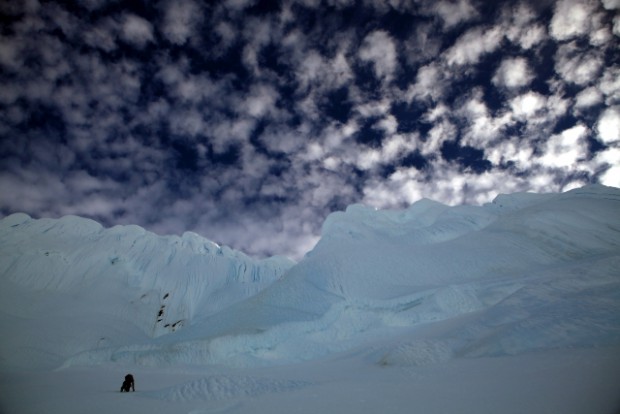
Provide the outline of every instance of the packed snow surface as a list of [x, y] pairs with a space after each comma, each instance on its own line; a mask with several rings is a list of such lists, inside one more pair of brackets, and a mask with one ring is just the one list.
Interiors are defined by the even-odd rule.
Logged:
[[[425, 199], [402, 211], [380, 211], [357, 204], [327, 217], [319, 243], [298, 264], [281, 257], [257, 260], [191, 233], [161, 237], [134, 225], [105, 229], [94, 221], [76, 217], [37, 220], [17, 213], [0, 220], [0, 381], [0, 412], [112, 412], [231, 412], [375, 413], [445, 412], [614, 413], [620, 404], [620, 189], [594, 185], [560, 194], [506, 194], [483, 206], [447, 206]], [[129, 369], [136, 377], [137, 393], [127, 397], [114, 394]], [[26, 396], [33, 383], [48, 390], [35, 397]], [[73, 388], [95, 402], [90, 408], [84, 398], [75, 398]]]

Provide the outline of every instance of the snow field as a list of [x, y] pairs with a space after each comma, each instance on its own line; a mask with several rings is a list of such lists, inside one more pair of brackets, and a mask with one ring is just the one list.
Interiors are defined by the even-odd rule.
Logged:
[[[620, 366], [620, 348], [578, 349], [555, 350], [495, 358], [461, 358], [419, 365], [393, 366], [368, 363], [367, 358], [374, 360], [376, 349], [363, 347], [334, 357], [298, 364], [245, 369], [218, 367], [195, 367], [151, 368], [108, 365], [89, 367], [75, 367], [58, 371], [0, 371], [0, 412], [31, 414], [37, 413], [60, 414], [127, 412], [138, 414], [190, 413], [195, 414], [223, 413], [236, 414], [277, 413], [281, 412], [303, 414], [317, 413], [364, 414], [387, 412], [394, 414], [439, 412], [480, 414], [557, 413], [575, 414], [598, 413], [615, 413], [620, 405], [617, 382]], [[137, 392], [125, 394], [117, 391], [126, 372], [132, 372], [136, 379]]]

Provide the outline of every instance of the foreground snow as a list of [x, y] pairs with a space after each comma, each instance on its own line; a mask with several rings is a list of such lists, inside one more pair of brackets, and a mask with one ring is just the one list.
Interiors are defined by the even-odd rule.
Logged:
[[[159, 237], [134, 226], [105, 229], [91, 221], [75, 217], [36, 221], [21, 213], [0, 220], [0, 327], [6, 336], [0, 343], [0, 412], [144, 412], [317, 413], [435, 412], [510, 413], [614, 413], [620, 404], [620, 190], [610, 187], [590, 186], [562, 194], [517, 194], [501, 196], [484, 207], [450, 207], [425, 199], [402, 211], [377, 211], [357, 205], [327, 218], [319, 244], [296, 266], [282, 257], [258, 261], [189, 233], [181, 237]], [[135, 374], [138, 393], [117, 393], [127, 371]]]
[[[240, 369], [217, 367], [190, 367], [152, 368], [105, 365], [94, 367], [75, 367], [59, 371], [7, 372], [0, 373], [0, 413], [105, 414], [119, 412], [152, 414], [185, 413], [197, 414], [218, 413], [254, 414], [259, 413], [330, 413], [347, 414], [400, 413], [519, 414], [554, 413], [571, 414], [602, 413], [615, 414], [620, 406], [619, 388], [620, 348], [599, 349], [548, 351], [514, 356], [454, 359], [440, 363], [414, 367], [386, 367], [372, 363], [368, 350], [335, 358], [284, 366]], [[137, 392], [126, 394], [117, 392], [123, 378], [129, 369], [136, 378]]]

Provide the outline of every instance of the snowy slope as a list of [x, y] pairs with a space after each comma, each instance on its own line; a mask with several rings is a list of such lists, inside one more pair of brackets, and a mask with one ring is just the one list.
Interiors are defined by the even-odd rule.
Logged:
[[[14, 369], [63, 367], [61, 372], [80, 373], [80, 367], [133, 367], [144, 375], [164, 378], [162, 369], [192, 369], [182, 379], [151, 389], [143, 398], [191, 408], [207, 402], [229, 412], [256, 412], [236, 404], [249, 398], [260, 398], [267, 412], [275, 412], [271, 404], [283, 398], [275, 395], [298, 395], [313, 401], [315, 393], [329, 393], [324, 379], [338, 377], [345, 394], [376, 387], [403, 398], [390, 412], [408, 412], [410, 398], [423, 399], [424, 393], [411, 394], [401, 387], [402, 374], [425, 390], [423, 378], [434, 384], [468, 378], [467, 370], [486, 372], [470, 389], [494, 388], [492, 376], [503, 370], [514, 373], [525, 389], [528, 375], [539, 375], [541, 384], [555, 375], [601, 372], [594, 395], [608, 408], [616, 394], [608, 383], [620, 361], [614, 357], [620, 345], [620, 189], [594, 185], [561, 194], [503, 194], [487, 205], [451, 207], [423, 199], [404, 211], [380, 211], [357, 205], [327, 217], [319, 244], [299, 263], [294, 265], [281, 257], [257, 261], [189, 233], [179, 237], [159, 237], [133, 226], [105, 229], [91, 221], [74, 217], [34, 220], [20, 213], [0, 220], [0, 329], [9, 335], [0, 344], [1, 366]], [[530, 412], [551, 412], [549, 407], [580, 407], [570, 412], [591, 412], [592, 405], [576, 405], [565, 393], [579, 388], [571, 381], [546, 389], [555, 396], [548, 403], [541, 399]], [[467, 412], [524, 412], [474, 403]], [[299, 412], [323, 412], [321, 402], [314, 402]], [[292, 376], [285, 366], [303, 368], [303, 379]], [[363, 405], [349, 412], [377, 412], [377, 406]], [[543, 374], [528, 365], [551, 361]], [[497, 388], [497, 395], [513, 398], [508, 386]], [[427, 399], [429, 411], [442, 406], [438, 401]], [[153, 405], [144, 401], [141, 412], [152, 412]], [[361, 378], [376, 374], [378, 383]], [[376, 371], [387, 367], [403, 371]]]
[[[203, 316], [215, 313], [234, 303], [254, 295], [280, 277], [294, 263], [282, 257], [256, 260], [191, 233], [181, 236], [158, 236], [136, 226], [122, 226], [106, 229], [91, 220], [70, 216], [58, 220], [46, 219], [34, 220], [23, 214], [14, 214], [0, 221], [0, 276], [3, 290], [0, 294], [2, 327], [16, 333], [1, 344], [3, 362], [13, 364], [60, 364], [69, 356], [86, 350], [131, 344], [176, 331], [191, 323], [197, 315]], [[39, 324], [38, 318], [45, 318], [45, 324]]]

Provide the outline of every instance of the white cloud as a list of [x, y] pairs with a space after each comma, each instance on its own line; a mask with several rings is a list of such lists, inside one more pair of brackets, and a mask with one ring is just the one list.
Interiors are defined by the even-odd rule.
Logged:
[[341, 160], [337, 157], [333, 156], [328, 156], [330, 157], [325, 157], [322, 162], [322, 166], [326, 169], [332, 171], [337, 171], [341, 164]]
[[388, 33], [382, 30], [376, 30], [366, 36], [361, 46], [358, 54], [360, 59], [373, 64], [374, 72], [378, 79], [391, 80], [397, 67], [397, 55], [396, 46], [394, 40], [390, 37]]
[[607, 168], [600, 178], [600, 182], [605, 185], [617, 187], [620, 187], [620, 148], [614, 147], [606, 150], [597, 154], [596, 161], [605, 165]]
[[596, 127], [598, 134], [598, 136], [603, 142], [608, 144], [616, 142], [620, 140], [620, 106], [614, 106], [616, 107], [607, 108], [599, 118]]
[[252, 87], [248, 96], [243, 99], [242, 107], [249, 116], [256, 118], [261, 118], [267, 116], [277, 116], [279, 111], [276, 106], [276, 104], [279, 98], [279, 93], [271, 85], [265, 84], [257, 84]]
[[298, 67], [297, 74], [297, 78], [300, 84], [301, 89], [304, 90], [308, 88], [311, 84], [321, 77], [325, 63], [321, 55], [316, 51], [310, 51], [304, 58], [300, 65]]
[[89, 194], [98, 193], [96, 192], [115, 190], [118, 184], [108, 178], [95, 177], [85, 171], [69, 171], [63, 181], [68, 188], [72, 193]]
[[416, 99], [425, 100], [429, 98], [435, 101], [440, 100], [444, 95], [449, 83], [445, 77], [443, 70], [436, 61], [420, 68], [416, 76], [416, 83], [410, 86], [407, 92], [407, 97], [409, 101]]
[[448, 64], [453, 65], [458, 65], [477, 64], [483, 55], [494, 51], [499, 47], [503, 38], [503, 34], [501, 28], [497, 27], [493, 27], [485, 30], [479, 26], [470, 30], [459, 38], [453, 46], [446, 52], [445, 57]]
[[498, 117], [491, 116], [484, 100], [483, 95], [481, 90], [474, 90], [468, 100], [452, 111], [467, 123], [462, 138], [462, 144], [471, 146], [482, 149], [487, 148], [494, 139], [499, 137], [504, 126], [511, 122], [510, 114], [506, 113]]
[[360, 104], [355, 107], [355, 111], [365, 118], [372, 117], [377, 117], [382, 116], [388, 113], [391, 106], [391, 102], [389, 98], [385, 98], [380, 100], [374, 101], [366, 101]]
[[620, 103], [620, 66], [614, 66], [616, 67], [607, 68], [604, 73], [599, 82], [598, 88], [605, 96], [605, 100], [608, 105], [612, 105]]
[[162, 60], [160, 63], [160, 69], [156, 73], [157, 78], [165, 83], [167, 94], [171, 97], [178, 103], [197, 105], [203, 103], [207, 103], [213, 107], [227, 106], [230, 96], [230, 92], [226, 81], [214, 81], [205, 74], [196, 75], [190, 74], [189, 63], [186, 59], [176, 62]]
[[[594, 11], [594, 6], [590, 18], [590, 24], [589, 37], [590, 45], [597, 47], [603, 47], [609, 45], [613, 47], [613, 33], [614, 29], [612, 20], [612, 25], [608, 25], [608, 18], [612, 13], [607, 13], [597, 8]], [[616, 14], [614, 20], [618, 20], [618, 13], [614, 13]]]
[[259, 139], [269, 150], [279, 152], [291, 155], [299, 151], [307, 141], [308, 131], [304, 130], [304, 125], [296, 129], [291, 129], [287, 127], [279, 128], [275, 126], [267, 129], [262, 133]]
[[415, 169], [399, 169], [387, 179], [374, 179], [367, 182], [363, 190], [363, 203], [379, 208], [393, 208], [396, 206], [408, 205], [424, 197], [426, 187], [423, 182], [423, 176]]
[[165, 7], [165, 16], [163, 25], [161, 30], [168, 40], [172, 43], [179, 45], [186, 43], [196, 28], [201, 18], [202, 13], [199, 6], [192, 0], [174, 0], [167, 3]]
[[578, 161], [586, 159], [587, 153], [587, 144], [585, 140], [588, 129], [582, 125], [578, 125], [551, 137], [545, 143], [544, 154], [538, 159], [544, 166], [554, 168], [573, 168], [577, 166]]
[[328, 153], [332, 153], [343, 147], [345, 142], [355, 134], [359, 129], [356, 123], [350, 120], [347, 124], [343, 125], [339, 123], [333, 123], [323, 128], [322, 133], [319, 139], [322, 144], [323, 149]]
[[98, 48], [107, 52], [111, 52], [117, 48], [116, 38], [117, 28], [117, 23], [111, 19], [107, 19], [107, 20], [87, 29], [82, 35], [85, 43], [90, 46]]
[[524, 49], [527, 50], [540, 43], [546, 37], [546, 28], [537, 22], [538, 16], [536, 12], [527, 4], [522, 1], [515, 5], [512, 2], [508, 2], [502, 11], [502, 29], [509, 40]]
[[428, 156], [434, 155], [438, 153], [443, 142], [452, 140], [456, 138], [458, 132], [456, 126], [451, 122], [445, 119], [434, 124], [427, 134], [423, 143], [420, 144], [420, 150], [423, 155]]
[[525, 29], [520, 35], [518, 39], [518, 42], [523, 49], [529, 49], [538, 44], [542, 42], [546, 36], [546, 30], [542, 25], [536, 24]]
[[270, 19], [264, 19], [253, 18], [246, 19], [243, 32], [243, 36], [246, 41], [246, 44], [242, 52], [242, 59], [247, 68], [256, 76], [260, 76], [262, 72], [261, 64], [259, 64], [258, 57], [261, 50], [276, 38], [279, 38], [279, 34]]
[[388, 115], [377, 123], [377, 127], [385, 132], [386, 134], [391, 135], [395, 133], [397, 129], [398, 125], [396, 118], [392, 115]]
[[404, 51], [403, 54], [409, 65], [413, 67], [419, 66], [420, 63], [433, 60], [439, 53], [441, 49], [441, 39], [435, 32], [432, 24], [428, 23], [429, 24], [419, 24], [413, 29], [409, 38], [403, 42]]
[[604, 27], [590, 33], [590, 45], [597, 47], [601, 47], [605, 45], [611, 41], [613, 41], [613, 37], [611, 33], [608, 28]]
[[232, 25], [224, 21], [219, 21], [214, 29], [215, 33], [219, 36], [221, 41], [220, 43], [222, 52], [229, 48], [233, 44], [237, 37], [237, 33]]
[[584, 85], [595, 81], [600, 73], [604, 63], [602, 57], [592, 52], [587, 52], [579, 48], [574, 41], [566, 44], [561, 45], [558, 50], [555, 57], [555, 71], [565, 80], [580, 85]]
[[186, 111], [175, 111], [168, 115], [171, 129], [175, 134], [186, 135], [194, 137], [200, 134], [204, 134], [207, 130], [208, 125], [201, 113], [194, 109], [191, 109]]
[[583, 90], [576, 95], [575, 100], [575, 106], [577, 109], [588, 108], [603, 102], [603, 96], [601, 92], [595, 87], [590, 87]]
[[148, 21], [138, 16], [132, 14], [128, 14], [122, 19], [121, 28], [121, 35], [124, 40], [136, 47], [141, 48], [145, 47], [147, 43], [152, 42], [154, 39], [153, 27]]
[[601, 0], [603, 5], [605, 9], [609, 10], [620, 9], [620, 0]]
[[248, 118], [239, 118], [234, 120], [228, 119], [223, 119], [211, 120], [207, 126], [210, 139], [209, 141], [212, 146], [215, 153], [220, 154], [226, 152], [232, 144], [243, 142], [247, 142], [251, 133], [256, 125], [256, 120]]
[[545, 96], [533, 91], [528, 92], [510, 99], [505, 107], [506, 113], [494, 121], [500, 126], [509, 125], [519, 125], [519, 132], [524, 139], [540, 139], [550, 135], [554, 129], [557, 121], [567, 113], [571, 100], [565, 97], [561, 92], [553, 95]]
[[441, 1], [434, 3], [433, 8], [434, 13], [439, 16], [443, 23], [444, 29], [449, 29], [461, 23], [469, 21], [477, 17], [478, 13], [469, 0], [457, 0], [455, 1]]
[[410, 153], [418, 148], [419, 138], [418, 134], [396, 134], [389, 137], [383, 144], [382, 151], [385, 160], [391, 161], [404, 154]]
[[569, 106], [571, 104], [571, 100], [560, 93], [556, 93], [547, 97], [547, 105], [546, 112], [549, 120], [554, 121], [563, 116], [568, 112]]
[[222, 90], [221, 85], [215, 84], [207, 77], [197, 76], [188, 76], [175, 85], [177, 87], [174, 91], [180, 99], [186, 102], [192, 102], [197, 103], [207, 99], [221, 96]]
[[255, 45], [248, 44], [243, 48], [242, 55], [242, 60], [245, 65], [250, 71], [256, 75], [260, 75], [261, 71], [258, 61], [258, 57], [259, 49], [256, 48]]
[[[339, 88], [349, 83], [354, 77], [347, 55], [347, 39], [334, 39], [333, 52], [327, 55], [319, 52], [318, 48], [309, 46], [310, 41], [304, 34], [293, 30], [282, 39], [280, 44], [285, 52], [284, 57], [291, 68], [296, 80], [298, 92], [305, 95], [304, 111], [317, 118], [321, 116], [318, 107], [326, 92]], [[353, 88], [349, 88], [349, 94], [351, 93]]]
[[510, 106], [513, 112], [514, 117], [521, 120], [526, 120], [536, 115], [545, 108], [546, 102], [546, 98], [538, 93], [529, 91], [528, 93], [513, 98], [510, 102]]
[[330, 70], [326, 72], [327, 76], [327, 84], [331, 84], [332, 87], [340, 87], [348, 82], [353, 79], [353, 74], [347, 59], [343, 53], [337, 53], [333, 59], [329, 62], [327, 66]]
[[357, 167], [365, 171], [373, 169], [381, 163], [382, 159], [380, 150], [374, 149], [363, 149], [356, 152], [355, 160], [354, 162]]
[[20, 57], [21, 53], [22, 43], [16, 38], [6, 36], [2, 36], [0, 43], [0, 65], [13, 70], [17, 70], [21, 68], [22, 63], [22, 59]]
[[586, 0], [561, 0], [556, 3], [555, 11], [550, 24], [550, 34], [557, 40], [567, 40], [577, 36], [586, 35], [590, 30], [590, 20], [593, 10], [591, 3]]
[[265, 46], [271, 42], [273, 38], [278, 36], [278, 34], [275, 30], [276, 26], [272, 23], [271, 19], [267, 19], [252, 18], [246, 20], [243, 32], [244, 38], [250, 43], [256, 46], [261, 47]]
[[416, 134], [392, 134], [383, 140], [381, 148], [363, 148], [351, 152], [351, 156], [346, 158], [351, 158], [351, 162], [359, 168], [363, 170], [371, 170], [381, 165], [386, 165], [393, 164], [399, 158], [412, 152], [418, 148], [419, 136]]
[[447, 117], [451, 110], [445, 103], [441, 103], [436, 106], [428, 109], [423, 118], [426, 122], [433, 123], [446, 117]]
[[529, 67], [526, 59], [522, 57], [510, 58], [504, 59], [495, 74], [492, 80], [493, 83], [498, 86], [503, 86], [511, 89], [526, 86], [532, 81], [533, 75]]
[[512, 137], [509, 139], [504, 139], [489, 148], [485, 148], [485, 154], [488, 160], [495, 165], [499, 165], [511, 163], [520, 171], [528, 171], [532, 166], [534, 149], [528, 140]]

